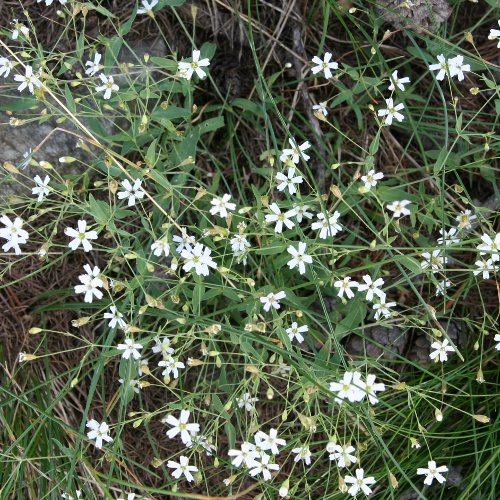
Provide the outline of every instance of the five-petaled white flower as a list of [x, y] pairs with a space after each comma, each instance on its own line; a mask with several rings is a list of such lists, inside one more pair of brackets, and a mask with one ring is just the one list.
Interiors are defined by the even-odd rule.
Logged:
[[339, 212], [335, 211], [332, 215], [326, 215], [321, 212], [317, 214], [317, 221], [312, 223], [311, 228], [313, 230], [319, 230], [319, 239], [326, 239], [327, 237], [334, 236], [340, 231], [342, 231], [342, 226], [338, 223], [338, 219], [340, 216]]
[[364, 398], [365, 394], [362, 389], [363, 385], [361, 378], [361, 374], [358, 372], [345, 372], [342, 379], [338, 382], [331, 382], [329, 387], [330, 391], [336, 393], [335, 401], [340, 404], [346, 398], [351, 402], [359, 402]]
[[312, 455], [310, 450], [309, 447], [304, 445], [304, 446], [293, 448], [291, 452], [297, 454], [294, 458], [294, 462], [296, 462], [303, 461], [306, 465], [310, 465], [311, 463], [311, 455]]
[[282, 233], [284, 224], [289, 230], [293, 228], [295, 224], [289, 219], [297, 214], [294, 208], [283, 213], [276, 203], [272, 203], [269, 207], [269, 210], [273, 213], [265, 215], [265, 222], [270, 223], [275, 222], [275, 227], [274, 229], [276, 233]]
[[402, 110], [405, 107], [403, 103], [396, 104], [395, 106], [392, 98], [387, 98], [389, 99], [385, 99], [386, 104], [386, 108], [378, 109], [378, 116], [385, 117], [384, 122], [387, 125], [391, 125], [394, 119], [401, 123], [404, 119], [404, 115], [398, 111]]
[[399, 218], [403, 216], [410, 215], [410, 210], [405, 207], [411, 203], [409, 200], [402, 200], [400, 201], [395, 201], [387, 205], [386, 206], [387, 209], [395, 213], [392, 215], [396, 218]]
[[146, 14], [152, 16], [153, 10], [153, 8], [157, 5], [159, 0], [141, 0], [142, 7], [138, 8], [137, 13], [138, 14]]
[[277, 310], [281, 307], [280, 300], [286, 298], [286, 294], [284, 291], [280, 291], [276, 293], [270, 293], [266, 296], [260, 297], [260, 301], [263, 305], [264, 312], [268, 312], [271, 308], [271, 307]]
[[170, 250], [170, 246], [168, 242], [165, 236], [165, 238], [160, 239], [153, 242], [151, 246], [151, 250], [155, 256], [159, 257], [163, 254], [166, 258], [169, 254]]
[[243, 442], [239, 450], [237, 449], [229, 449], [228, 454], [232, 459], [231, 463], [236, 467], [240, 467], [243, 463], [248, 468], [252, 468], [257, 466], [257, 460], [261, 457], [260, 453], [256, 451], [256, 448], [254, 444], [249, 442]]
[[142, 344], [136, 343], [130, 338], [126, 338], [123, 343], [117, 345], [117, 349], [123, 351], [121, 357], [128, 360], [131, 356], [136, 360], [140, 359], [141, 356], [140, 351], [143, 347]]
[[398, 70], [395, 70], [392, 74], [390, 78], [390, 82], [391, 82], [388, 88], [389, 91], [394, 91], [397, 86], [401, 91], [405, 91], [405, 84], [410, 83], [410, 79], [408, 77], [398, 78]]
[[447, 279], [443, 279], [436, 284], [436, 289], [435, 296], [444, 295], [445, 295], [447, 289], [451, 287], [452, 285], [451, 281]]
[[437, 362], [438, 361], [443, 362], [448, 360], [448, 352], [455, 352], [454, 346], [449, 345], [449, 340], [445, 338], [442, 342], [437, 340], [432, 343], [431, 348], [435, 350], [430, 353], [429, 357]]
[[157, 353], [161, 354], [163, 358], [171, 357], [175, 350], [171, 347], [170, 340], [166, 337], [161, 338], [157, 335], [154, 339], [155, 344], [152, 348], [152, 352], [157, 354]]
[[91, 440], [95, 440], [95, 447], [101, 450], [103, 441], [108, 442], [113, 442], [113, 438], [111, 438], [109, 434], [110, 430], [108, 425], [104, 422], [99, 423], [94, 419], [87, 422], [86, 427], [91, 430], [87, 433], [87, 437]]
[[377, 182], [383, 178], [384, 178], [384, 174], [381, 172], [377, 172], [376, 173], [374, 169], [372, 169], [365, 175], [361, 176], [361, 180], [364, 184], [364, 187], [369, 191], [372, 187], [376, 186]]
[[185, 262], [182, 269], [187, 272], [194, 268], [196, 274], [202, 276], [209, 276], [209, 268], [217, 269], [217, 265], [211, 256], [211, 249], [197, 242], [194, 247], [189, 249], [185, 248], [181, 253], [181, 257], [185, 259]]
[[13, 222], [4, 214], [0, 219], [0, 220], [5, 226], [4, 228], [0, 228], [0, 238], [7, 240], [2, 246], [3, 251], [6, 252], [12, 248], [17, 256], [22, 253], [19, 245], [27, 242], [29, 235], [27, 231], [22, 228], [24, 222], [22, 218], [16, 217]]
[[355, 452], [355, 448], [350, 445], [341, 445], [331, 442], [327, 444], [326, 450], [329, 454], [329, 460], [336, 461], [338, 468], [350, 467], [352, 464], [357, 462], [357, 457], [353, 453]]
[[448, 466], [440, 466], [438, 467], [435, 461], [431, 460], [432, 461], [428, 461], [427, 468], [417, 468], [417, 475], [425, 475], [426, 477], [423, 484], [431, 485], [435, 478], [440, 484], [445, 483], [446, 479], [441, 473], [448, 472]]
[[312, 264], [312, 257], [306, 253], [307, 247], [305, 242], [299, 242], [298, 249], [291, 245], [287, 248], [287, 252], [293, 257], [286, 263], [291, 270], [298, 266], [299, 274], [304, 274], [306, 270], [305, 268], [305, 264]]
[[103, 84], [95, 88], [96, 92], [102, 92], [104, 93], [103, 97], [105, 100], [109, 100], [113, 91], [118, 91], [119, 87], [114, 81], [113, 75], [107, 76], [102, 73], [98, 76]]
[[109, 319], [108, 327], [115, 328], [118, 324], [118, 327], [123, 329], [126, 327], [126, 323], [123, 319], [123, 314], [114, 306], [110, 306], [109, 311], [103, 314], [104, 319]]
[[176, 379], [179, 377], [179, 369], [185, 368], [185, 364], [177, 360], [172, 357], [168, 357], [158, 363], [157, 365], [165, 368], [161, 374], [165, 377], [171, 376], [169, 375], [172, 374], [173, 378]]
[[48, 195], [50, 191], [48, 185], [50, 181], [50, 178], [47, 174], [42, 181], [41, 176], [37, 175], [33, 178], [36, 185], [32, 190], [32, 195], [38, 195], [37, 201], [40, 202]]
[[324, 101], [312, 106], [312, 109], [317, 112], [322, 114], [322, 115], [326, 117], [328, 114], [327, 103], [328, 102]]
[[304, 152], [309, 149], [311, 145], [308, 141], [304, 141], [300, 146], [293, 137], [288, 139], [290, 146], [290, 148], [283, 149], [279, 159], [283, 162], [285, 162], [290, 159], [293, 163], [298, 164], [301, 158], [307, 162], [311, 157]]
[[4, 75], [2, 76], [6, 79], [9, 75], [14, 66], [12, 62], [8, 59], [4, 57], [0, 57], [0, 76]]
[[37, 75], [33, 73], [33, 68], [28, 65], [25, 68], [25, 75], [21, 75], [19, 74], [14, 76], [14, 80], [20, 83], [17, 90], [21, 92], [26, 88], [28, 88], [29, 92], [33, 94], [34, 92], [34, 87], [39, 88], [43, 85]]
[[228, 201], [232, 198], [230, 194], [225, 194], [221, 197], [216, 197], [212, 199], [210, 203], [213, 205], [209, 212], [213, 215], [219, 215], [224, 218], [227, 217], [229, 212], [236, 210], [236, 204]]
[[[498, 29], [491, 28], [488, 37], [489, 40], [498, 40], [497, 48], [500, 48], [500, 30]], [[498, 23], [500, 27], [500, 20], [498, 20]]]
[[453, 227], [446, 231], [443, 227], [440, 231], [441, 236], [437, 239], [438, 244], [443, 245], [448, 245], [455, 244], [459, 242], [460, 242], [460, 238], [457, 236], [457, 228]]
[[497, 269], [497, 267], [491, 258], [487, 260], [481, 259], [476, 261], [475, 264], [477, 269], [472, 272], [476, 276], [482, 273], [482, 279], [490, 279], [490, 272], [495, 272]]
[[458, 55], [448, 60], [448, 64], [449, 72], [451, 77], [457, 76], [458, 80], [463, 81], [465, 77], [464, 74], [465, 72], [469, 72], [471, 69], [469, 64], [464, 64], [464, 58], [462, 55]]
[[444, 79], [446, 75], [449, 70], [447, 61], [443, 54], [439, 54], [437, 57], [438, 63], [433, 64], [429, 65], [429, 70], [434, 71], [438, 71], [437, 75], [436, 76], [436, 80], [440, 81], [444, 80]]
[[257, 397], [252, 397], [250, 393], [246, 391], [241, 397], [236, 399], [237, 404], [239, 408], [245, 408], [246, 411], [250, 412], [254, 411], [255, 407], [255, 403], [259, 401]]
[[270, 455], [265, 454], [260, 457], [261, 462], [256, 461], [251, 470], [250, 468], [249, 474], [253, 477], [259, 474], [262, 474], [264, 480], [267, 481], [271, 480], [272, 476], [271, 471], [279, 471], [279, 465], [277, 464], [269, 463], [270, 459]]
[[100, 269], [96, 266], [92, 269], [87, 263], [84, 267], [85, 274], [80, 275], [79, 279], [82, 284], [74, 286], [75, 294], [85, 294], [84, 298], [84, 302], [89, 303], [93, 303], [94, 296], [99, 299], [103, 298], [103, 293], [99, 290], [104, 284], [100, 276]]
[[276, 173], [276, 178], [279, 182], [277, 187], [278, 191], [284, 191], [288, 186], [289, 194], [293, 195], [297, 193], [297, 189], [296, 185], [303, 183], [303, 177], [299, 175], [295, 175], [295, 168], [290, 166], [287, 170], [287, 174], [280, 172]]
[[188, 410], [181, 410], [179, 418], [175, 418], [173, 415], [169, 415], [161, 421], [173, 427], [167, 431], [167, 435], [171, 440], [179, 434], [182, 442], [186, 445], [190, 445], [193, 436], [200, 432], [200, 426], [196, 423], [188, 423], [190, 413]]
[[319, 56], [313, 56], [312, 62], [316, 65], [311, 68], [312, 74], [317, 74], [323, 72], [326, 79], [331, 79], [332, 75], [331, 69], [335, 70], [338, 69], [338, 63], [331, 60], [333, 56], [331, 52], [326, 52], [322, 60]]
[[496, 346], [495, 344], [495, 349], [500, 351], [500, 334], [495, 334], [494, 339], [495, 342], [497, 342]]
[[493, 238], [486, 234], [481, 235], [482, 244], [478, 245], [477, 249], [480, 250], [480, 255], [484, 255], [487, 253], [491, 253], [491, 258], [494, 263], [500, 260], [500, 233], [496, 233]]
[[308, 213], [309, 207], [308, 205], [296, 205], [294, 208], [295, 212], [295, 216], [298, 223], [302, 222], [303, 218], [311, 219], [313, 216], [313, 214], [309, 212]]
[[374, 298], [374, 295], [377, 295], [381, 301], [385, 301], [386, 295], [381, 289], [384, 283], [384, 279], [379, 278], [374, 281], [372, 279], [369, 275], [363, 275], [362, 279], [364, 283], [360, 282], [358, 286], [358, 291], [361, 292], [366, 291], [366, 300], [372, 302]]
[[177, 245], [176, 252], [180, 254], [184, 249], [191, 250], [196, 243], [195, 238], [192, 236], [187, 234], [186, 230], [183, 228], [181, 228], [181, 236], [175, 234], [172, 239]]
[[136, 200], [141, 199], [145, 196], [145, 193], [141, 187], [142, 183], [141, 179], [135, 179], [133, 185], [128, 179], [124, 179], [121, 184], [124, 190], [117, 193], [117, 197], [120, 199], [128, 199], [128, 206], [135, 206]]
[[206, 72], [201, 68], [210, 66], [210, 62], [208, 58], [200, 59], [200, 50], [193, 50], [191, 62], [182, 61], [178, 63], [178, 74], [183, 78], [190, 80], [195, 72], [200, 79], [206, 78]]
[[76, 250], [81, 244], [85, 252], [90, 252], [93, 248], [90, 240], [94, 240], [98, 238], [97, 232], [95, 230], [87, 231], [87, 222], [84, 220], [78, 220], [77, 225], [78, 229], [70, 228], [69, 227], [65, 228], [65, 234], [71, 238], [73, 238], [68, 245], [72, 250]]
[[279, 454], [279, 450], [278, 446], [286, 446], [286, 441], [278, 437], [278, 433], [277, 429], [271, 428], [267, 434], [262, 431], [258, 431], [255, 435], [255, 441], [262, 451], [270, 451], [274, 455]]
[[302, 334], [308, 332], [308, 329], [309, 330], [307, 325], [303, 325], [299, 327], [297, 322], [293, 322], [291, 326], [285, 330], [291, 342], [295, 339], [300, 343], [304, 342], [304, 338]]
[[364, 477], [364, 470], [361, 468], [355, 470], [355, 477], [351, 476], [346, 476], [343, 481], [347, 484], [353, 484], [349, 487], [348, 492], [349, 494], [354, 497], [361, 491], [366, 495], [370, 495], [372, 491], [369, 485], [372, 485], [376, 483], [375, 478], [371, 476], [367, 477]]
[[471, 210], [466, 210], [457, 215], [455, 219], [458, 223], [458, 227], [461, 229], [470, 229], [472, 226], [472, 222], [477, 219], [476, 215], [472, 214]]
[[421, 263], [421, 268], [424, 270], [428, 268], [433, 272], [437, 272], [437, 271], [441, 270], [448, 261], [447, 257], [442, 254], [442, 250], [438, 249], [431, 252], [423, 252], [422, 255], [423, 260]]
[[378, 399], [376, 395], [377, 392], [381, 392], [385, 391], [385, 384], [380, 382], [376, 383], [376, 376], [372, 374], [368, 374], [365, 381], [361, 381], [361, 389], [368, 398], [369, 402], [373, 405], [378, 403]]
[[173, 469], [172, 474], [173, 478], [179, 479], [183, 474], [188, 482], [193, 482], [194, 478], [192, 474], [194, 472], [198, 472], [198, 468], [195, 466], [189, 465], [189, 461], [188, 457], [184, 456], [179, 456], [179, 462], [177, 462], [170, 460], [167, 462], [167, 466]]
[[388, 318], [392, 315], [392, 311], [388, 308], [394, 307], [396, 306], [396, 302], [390, 302], [386, 303], [385, 300], [381, 300], [380, 302], [373, 304], [372, 308], [375, 312], [374, 316], [377, 321], [382, 315], [384, 318]]
[[360, 284], [356, 281], [352, 281], [352, 277], [346, 277], [340, 280], [334, 282], [334, 287], [338, 288], [338, 295], [341, 299], [345, 293], [346, 297], [350, 299], [354, 297], [354, 293], [350, 288], [358, 288]]
[[18, 19], [12, 19], [14, 20], [10, 23], [14, 26], [12, 33], [12, 39], [15, 40], [19, 37], [19, 34], [23, 34], [27, 38], [29, 34], [29, 29], [23, 24], [18, 21]]
[[86, 68], [85, 70], [85, 74], [89, 76], [93, 76], [103, 69], [103, 67], [100, 63], [102, 56], [99, 52], [94, 55], [94, 60], [87, 60], [85, 64]]

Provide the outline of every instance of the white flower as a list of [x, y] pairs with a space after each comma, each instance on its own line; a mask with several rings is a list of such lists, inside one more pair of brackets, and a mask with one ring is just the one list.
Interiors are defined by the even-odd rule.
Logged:
[[221, 197], [216, 197], [211, 200], [211, 204], [214, 206], [210, 210], [211, 215], [219, 215], [224, 218], [228, 216], [228, 211], [234, 211], [236, 207], [235, 203], [230, 203], [231, 195], [229, 194], [225, 194]]
[[95, 230], [87, 231], [87, 224], [85, 220], [79, 220], [77, 224], [78, 229], [70, 228], [69, 227], [65, 228], [65, 234], [71, 238], [73, 238], [68, 245], [72, 250], [76, 250], [81, 244], [85, 252], [90, 252], [93, 248], [90, 240], [94, 240], [98, 238], [97, 232]]
[[183, 362], [177, 361], [172, 357], [168, 357], [158, 363], [158, 366], [165, 367], [165, 369], [162, 373], [163, 376], [166, 377], [172, 373], [174, 379], [178, 379], [179, 375], [178, 369], [182, 369], [186, 367]]
[[456, 76], [459, 81], [463, 81], [465, 77], [464, 76], [464, 72], [469, 72], [471, 68], [469, 64], [464, 64], [464, 57], [461, 55], [457, 55], [457, 56], [448, 60], [448, 64], [449, 72], [451, 77]]
[[376, 311], [374, 316], [376, 321], [377, 320], [382, 316], [385, 318], [389, 318], [392, 314], [392, 312], [389, 308], [397, 306], [396, 302], [392, 302], [386, 303], [385, 300], [381, 300], [379, 303], [375, 303], [372, 307], [374, 311]]
[[260, 297], [260, 301], [263, 305], [264, 312], [268, 312], [272, 307], [277, 310], [281, 307], [280, 300], [286, 297], [286, 293], [283, 291], [276, 293], [270, 293], [264, 297]]
[[368, 486], [376, 483], [376, 480], [371, 476], [364, 478], [364, 469], [356, 469], [355, 473], [355, 477], [351, 476], [346, 476], [343, 481], [347, 484], [352, 484], [352, 486], [348, 488], [348, 493], [353, 497], [357, 495], [361, 490], [366, 496], [370, 495], [372, 491]]
[[332, 53], [326, 52], [324, 56], [323, 61], [320, 57], [316, 56], [313, 57], [312, 62], [316, 65], [311, 68], [312, 74], [317, 74], [323, 72], [326, 79], [330, 79], [332, 76], [331, 70], [334, 69], [334, 70], [338, 69], [338, 63], [334, 61], [331, 61], [332, 57]]
[[252, 397], [250, 393], [246, 392], [241, 397], [236, 399], [237, 404], [239, 408], [245, 408], [246, 412], [250, 412], [254, 411], [255, 407], [255, 403], [258, 402], [258, 398], [254, 397]]
[[265, 221], [268, 223], [276, 222], [274, 229], [276, 233], [282, 233], [283, 229], [283, 224], [289, 229], [293, 228], [295, 224], [289, 219], [296, 215], [295, 208], [282, 213], [280, 209], [276, 203], [272, 203], [269, 207], [269, 210], [273, 213], [265, 215]]
[[496, 341], [497, 343], [495, 347], [495, 349], [500, 351], [500, 334], [495, 334], [494, 339], [495, 343]]
[[160, 239], [155, 241], [154, 241], [152, 245], [151, 246], [151, 250], [155, 256], [159, 257], [163, 254], [166, 258], [169, 254], [170, 250], [170, 246], [166, 239]]
[[186, 230], [183, 227], [181, 230], [181, 236], [174, 235], [172, 240], [179, 245], [175, 248], [177, 253], [181, 253], [183, 249], [191, 250], [196, 243], [195, 238], [187, 234]]
[[200, 435], [193, 435], [191, 441], [188, 445], [187, 444], [188, 448], [197, 447], [201, 447], [205, 451], [207, 456], [210, 456], [217, 451], [217, 448], [210, 442], [206, 436]]
[[436, 272], [442, 269], [447, 262], [448, 258], [442, 255], [442, 251], [438, 249], [439, 250], [433, 250], [431, 253], [427, 252], [422, 252], [422, 258], [424, 259], [421, 263], [421, 268], [424, 270], [428, 268], [433, 272]]
[[135, 343], [133, 339], [128, 338], [124, 340], [124, 343], [117, 345], [117, 349], [122, 351], [122, 358], [128, 360], [131, 356], [136, 360], [140, 359], [141, 355], [139, 351], [143, 347], [140, 343]]
[[374, 294], [378, 296], [381, 301], [385, 301], [386, 295], [381, 289], [384, 283], [384, 279], [379, 278], [374, 281], [372, 279], [369, 275], [364, 275], [362, 278], [364, 282], [358, 285], [358, 291], [361, 292], [366, 291], [366, 300], [372, 302], [374, 297]]
[[318, 112], [322, 114], [322, 115], [326, 117], [328, 114], [327, 105], [326, 107], [327, 102], [325, 101], [323, 101], [316, 105], [313, 105], [312, 108], [313, 110]]
[[244, 234], [237, 234], [230, 240], [232, 251], [236, 254], [241, 254], [245, 252], [251, 246], [246, 237]]
[[89, 76], [93, 76], [103, 69], [103, 67], [100, 63], [102, 57], [100, 53], [96, 53], [94, 56], [94, 61], [90, 60], [86, 61], [85, 66], [89, 66], [85, 70], [85, 74]]
[[198, 467], [189, 465], [189, 459], [185, 456], [179, 456], [179, 463], [171, 460], [168, 461], [167, 464], [168, 467], [174, 469], [172, 472], [172, 476], [178, 480], [183, 474], [188, 482], [192, 482], [194, 479], [192, 472], [198, 472]]
[[106, 100], [110, 99], [112, 91], [118, 91], [119, 87], [114, 81], [113, 76], [107, 76], [102, 73], [98, 76], [103, 84], [95, 88], [96, 92], [104, 92], [103, 98]]
[[384, 174], [381, 172], [376, 172], [372, 169], [365, 175], [361, 176], [361, 181], [363, 182], [366, 189], [369, 190], [377, 184], [378, 180], [380, 180], [384, 178]]
[[138, 14], [146, 14], [151, 15], [154, 7], [158, 4], [158, 0], [149, 0], [151, 1], [145, 0], [141, 0], [142, 7], [138, 8], [137, 13]]
[[298, 223], [302, 222], [303, 218], [311, 219], [314, 215], [312, 213], [308, 212], [309, 206], [307, 205], [296, 205], [294, 208], [296, 215], [296, 219]]
[[4, 214], [0, 219], [0, 220], [5, 226], [4, 228], [0, 228], [0, 238], [7, 240], [2, 246], [3, 251], [6, 252], [12, 248], [17, 256], [21, 253], [20, 244], [26, 243], [29, 237], [28, 232], [22, 228], [24, 223], [23, 219], [16, 217], [13, 222]]
[[293, 257], [286, 263], [291, 270], [298, 266], [299, 274], [304, 274], [306, 270], [305, 268], [305, 264], [312, 264], [312, 257], [306, 253], [306, 243], [300, 242], [298, 245], [298, 249], [290, 245], [287, 249], [287, 252]]
[[459, 242], [460, 242], [460, 238], [456, 236], [457, 232], [457, 228], [452, 227], [447, 232], [444, 228], [440, 229], [441, 238], [440, 236], [437, 241], [439, 245], [448, 245], [455, 244]]
[[402, 91], [406, 90], [404, 84], [410, 83], [410, 79], [408, 77], [398, 78], [398, 70], [395, 70], [392, 74], [390, 78], [391, 83], [389, 87], [388, 88], [389, 91], [394, 91], [397, 86], [401, 91]]
[[437, 56], [438, 63], [433, 64], [429, 66], [429, 70], [434, 71], [438, 71], [437, 75], [436, 76], [436, 80], [441, 81], [444, 79], [448, 71], [448, 63], [445, 58], [443, 54], [441, 54]]
[[4, 75], [2, 76], [6, 79], [9, 75], [14, 66], [12, 62], [8, 59], [4, 57], [0, 57], [0, 76]]
[[286, 328], [286, 332], [291, 342], [295, 339], [301, 344], [304, 340], [302, 333], [306, 333], [309, 330], [307, 325], [303, 325], [299, 327], [297, 322], [293, 322], [291, 326], [292, 327]]
[[378, 110], [378, 116], [385, 116], [384, 124], [391, 125], [394, 119], [401, 123], [404, 119], [404, 115], [399, 112], [401, 110], [405, 107], [403, 103], [396, 104], [395, 106], [392, 98], [387, 98], [389, 99], [385, 99], [386, 104], [386, 108]]
[[338, 468], [350, 467], [352, 464], [357, 462], [357, 458], [353, 453], [355, 452], [355, 448], [353, 446], [347, 445], [342, 446], [334, 443], [328, 443], [327, 447], [327, 451], [330, 453], [329, 458], [332, 461], [336, 461]]
[[[50, 6], [53, 2], [55, 0], [37, 0], [37, 3], [39, 3], [43, 1], [45, 1], [46, 6]], [[61, 5], [65, 5], [67, 1], [68, 0], [59, 0], [59, 1]]]
[[361, 374], [358, 372], [345, 372], [342, 379], [338, 382], [331, 382], [329, 388], [331, 392], [337, 393], [335, 399], [336, 402], [341, 403], [346, 398], [351, 402], [359, 402], [364, 398], [365, 394], [363, 390], [361, 390], [363, 383], [361, 379]]
[[342, 226], [338, 223], [338, 219], [340, 216], [339, 212], [336, 211], [331, 215], [326, 216], [324, 213], [318, 213], [316, 216], [318, 220], [312, 223], [311, 228], [313, 230], [320, 230], [319, 237], [321, 239], [326, 239], [327, 237], [334, 236], [340, 231], [342, 231]]
[[121, 182], [122, 187], [124, 190], [117, 193], [117, 197], [120, 199], [128, 199], [128, 206], [135, 206], [136, 200], [144, 198], [145, 193], [141, 188], [142, 182], [139, 178], [135, 180], [133, 186], [127, 178]]
[[155, 344], [152, 348], [152, 353], [160, 353], [163, 358], [168, 358], [174, 353], [174, 349], [170, 346], [170, 340], [166, 337], [161, 338], [157, 336], [154, 339]]
[[[140, 392], [141, 387], [139, 381], [134, 379], [130, 379], [128, 383], [129, 388], [130, 388], [135, 392], [133, 393], [139, 394]], [[124, 385], [125, 381], [123, 378], [121, 378], [118, 380], [121, 385]]]
[[303, 177], [299, 175], [297, 177], [295, 174], [295, 167], [289, 167], [287, 171], [287, 175], [281, 172], [276, 174], [276, 178], [279, 182], [277, 187], [278, 191], [284, 191], [288, 186], [289, 194], [293, 195], [297, 193], [296, 184], [301, 184], [303, 181]]
[[487, 253], [491, 253], [491, 259], [494, 263], [500, 260], [500, 233], [496, 233], [496, 234], [493, 238], [486, 234], [481, 235], [482, 244], [478, 245], [477, 249], [480, 250], [480, 255], [484, 255]]
[[443, 280], [442, 280], [436, 284], [436, 290], [435, 294], [436, 296], [443, 295], [445, 294], [446, 290], [452, 286], [451, 280], [445, 279]]
[[385, 385], [382, 383], [375, 383], [376, 377], [372, 374], [368, 374], [365, 381], [361, 383], [361, 388], [368, 398], [369, 402], [373, 405], [378, 403], [378, 398], [376, 397], [376, 393], [385, 391]]
[[302, 447], [297, 447], [293, 449], [292, 448], [292, 453], [295, 453], [296, 455], [294, 458], [294, 462], [298, 462], [302, 460], [306, 465], [310, 465], [311, 463], [311, 452], [308, 446], [300, 446]]
[[466, 210], [462, 212], [454, 219], [458, 222], [458, 227], [461, 229], [471, 229], [472, 227], [472, 222], [477, 219], [477, 216], [472, 214], [471, 210]]
[[490, 271], [493, 272], [497, 271], [497, 267], [491, 258], [487, 260], [482, 259], [475, 262], [477, 269], [473, 271], [473, 275], [478, 275], [482, 272], [482, 279], [490, 279]]
[[118, 324], [118, 327], [123, 329], [126, 327], [126, 323], [123, 319], [123, 313], [119, 312], [116, 306], [110, 306], [109, 312], [104, 313], [103, 317], [110, 320], [108, 324], [109, 328], [115, 328]]
[[403, 216], [410, 215], [411, 211], [405, 207], [411, 203], [411, 202], [407, 200], [402, 200], [400, 201], [395, 201], [390, 204], [386, 205], [386, 208], [391, 211], [395, 213], [392, 215], [396, 218], [399, 218]]
[[99, 423], [94, 419], [87, 422], [86, 427], [91, 430], [87, 433], [87, 437], [91, 440], [95, 440], [95, 447], [101, 450], [103, 441], [108, 442], [113, 442], [113, 439], [109, 435], [110, 430], [108, 425], [104, 422]]
[[182, 442], [186, 445], [191, 445], [192, 437], [200, 432], [200, 426], [196, 423], [188, 423], [190, 412], [187, 410], [181, 410], [179, 420], [172, 415], [169, 415], [161, 421], [173, 427], [167, 431], [167, 435], [171, 440], [179, 434]]
[[255, 462], [252, 469], [248, 473], [253, 477], [258, 474], [262, 474], [264, 480], [267, 481], [271, 480], [272, 477], [271, 472], [272, 470], [277, 471], [280, 469], [278, 464], [269, 464], [270, 456], [265, 453], [261, 458], [261, 462]]
[[[497, 48], [500, 48], [500, 30], [492, 28], [489, 33], [488, 38], [490, 40], [498, 40]], [[500, 27], [500, 19], [498, 22], [498, 23]]]
[[32, 188], [32, 195], [38, 195], [37, 202], [41, 202], [49, 193], [48, 183], [50, 182], [50, 178], [47, 174], [43, 180], [37, 174], [34, 178], [34, 182], [36, 183], [36, 187]]
[[256, 460], [260, 458], [260, 454], [256, 450], [254, 444], [247, 442], [243, 442], [240, 450], [236, 449], [230, 449], [227, 454], [231, 457], [233, 457], [231, 463], [236, 467], [240, 467], [244, 463], [246, 467], [251, 468], [256, 467], [258, 462]]
[[85, 294], [84, 298], [84, 302], [88, 303], [92, 303], [94, 296], [98, 299], [101, 299], [103, 297], [103, 293], [99, 290], [104, 284], [101, 278], [99, 277], [100, 271], [99, 267], [94, 266], [93, 270], [87, 263], [84, 267], [85, 274], [80, 275], [79, 278], [81, 284], [74, 287], [75, 293], [80, 295], [80, 293]]
[[356, 281], [352, 281], [351, 277], [346, 277], [341, 280], [334, 282], [334, 287], [339, 288], [338, 295], [341, 299], [345, 292], [346, 297], [350, 299], [354, 297], [354, 292], [350, 288], [358, 288], [360, 284]]
[[441, 342], [439, 341], [435, 341], [431, 344], [431, 348], [435, 350], [430, 353], [429, 357], [433, 360], [443, 362], [448, 360], [448, 352], [455, 352], [455, 350], [449, 343], [449, 339], [445, 339]]
[[211, 249], [199, 243], [197, 243], [193, 248], [189, 250], [187, 248], [181, 251], [181, 257], [185, 259], [185, 262], [182, 269], [187, 272], [194, 268], [196, 274], [202, 276], [209, 276], [209, 267], [217, 270], [217, 265], [211, 256]]
[[427, 468], [417, 468], [417, 475], [427, 475], [423, 483], [430, 486], [435, 478], [440, 484], [445, 483], [446, 479], [441, 473], [449, 471], [448, 470], [447, 466], [441, 466], [437, 467], [436, 462], [432, 460], [428, 461]]
[[193, 50], [191, 62], [178, 62], [178, 68], [179, 76], [180, 76], [190, 81], [195, 72], [200, 79], [206, 78], [206, 73], [201, 67], [207, 67], [211, 64], [208, 58], [200, 59], [200, 50]]
[[271, 428], [267, 434], [262, 431], [258, 431], [255, 435], [255, 441], [262, 451], [271, 451], [272, 454], [275, 455], [279, 454], [278, 446], [286, 446], [286, 441], [278, 437], [277, 429]]
[[15, 40], [18, 38], [21, 32], [24, 36], [28, 37], [29, 33], [29, 29], [23, 24], [18, 21], [18, 19], [12, 19], [14, 20], [10, 23], [14, 26], [14, 28], [12, 32], [12, 39]]
[[306, 141], [300, 145], [296, 142], [294, 138], [289, 138], [290, 148], [283, 149], [279, 159], [283, 162], [286, 162], [290, 158], [293, 163], [298, 164], [301, 157], [306, 162], [311, 158], [304, 152], [312, 146], [308, 141]]
[[42, 84], [37, 75], [33, 74], [33, 69], [31, 66], [27, 65], [25, 69], [25, 75], [15, 75], [14, 80], [20, 83], [17, 90], [21, 92], [26, 88], [28, 88], [29, 92], [33, 94], [34, 92], [34, 87], [40, 88]]

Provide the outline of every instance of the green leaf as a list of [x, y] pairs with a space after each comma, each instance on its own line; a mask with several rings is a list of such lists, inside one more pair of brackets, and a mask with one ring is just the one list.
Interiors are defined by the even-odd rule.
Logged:
[[176, 72], [178, 63], [175, 60], [169, 59], [162, 57], [152, 56], [150, 59], [155, 65], [173, 72]]

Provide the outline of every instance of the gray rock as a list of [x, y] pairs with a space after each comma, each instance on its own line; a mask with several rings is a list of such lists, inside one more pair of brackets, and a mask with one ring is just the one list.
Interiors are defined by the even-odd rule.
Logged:
[[407, 338], [405, 332], [396, 327], [390, 328], [382, 326], [375, 326], [364, 331], [364, 337], [352, 334], [346, 340], [345, 346], [346, 350], [350, 355], [363, 356], [365, 355], [370, 357], [377, 358], [381, 357], [389, 360], [396, 359], [403, 354]]

